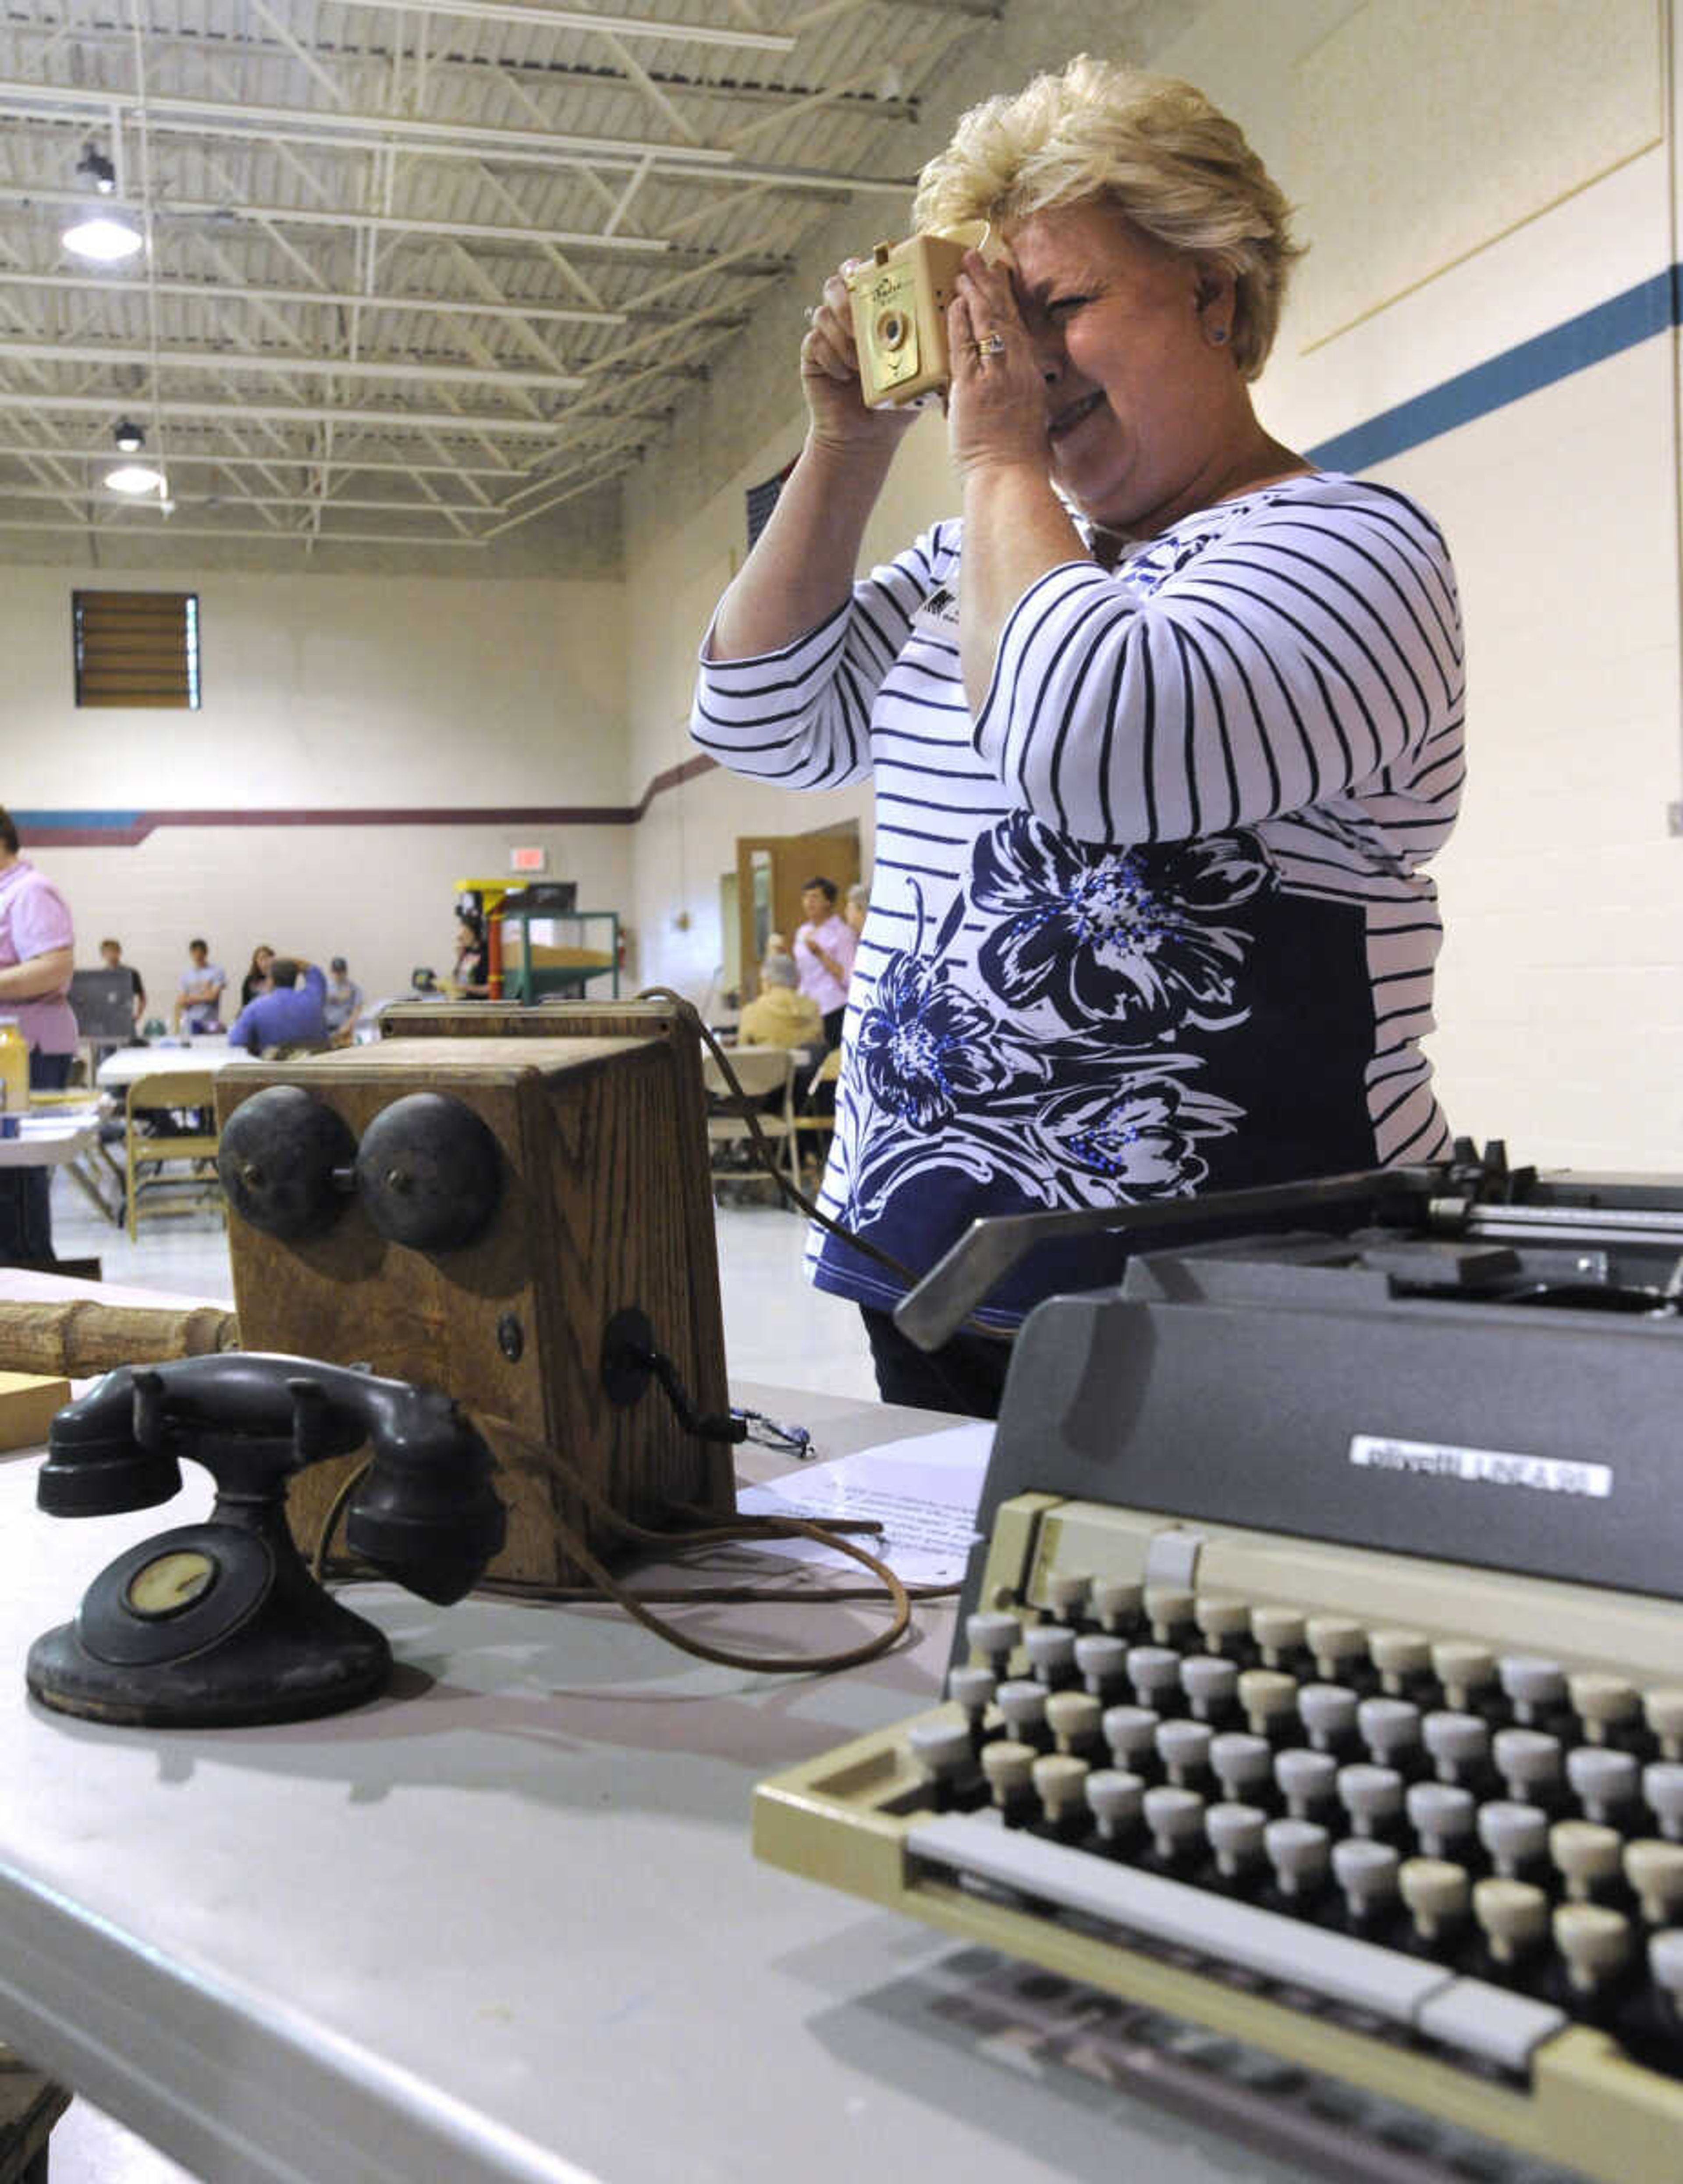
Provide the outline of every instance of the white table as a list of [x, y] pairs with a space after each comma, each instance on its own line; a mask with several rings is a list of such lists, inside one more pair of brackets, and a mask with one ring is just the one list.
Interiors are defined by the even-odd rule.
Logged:
[[118, 1218], [101, 1189], [99, 1170], [94, 1163], [102, 1149], [99, 1141], [100, 1113], [97, 1106], [73, 1107], [55, 1105], [37, 1113], [28, 1113], [20, 1117], [21, 1128], [17, 1137], [0, 1137], [0, 1169], [61, 1167], [108, 1221]]
[[99, 1117], [96, 1106], [84, 1109], [54, 1108], [39, 1115], [22, 1115], [19, 1135], [0, 1137], [0, 1167], [27, 1167], [63, 1165], [74, 1162], [97, 1145]]
[[[215, 2184], [857, 2184], [869, 2176], [1015, 2184], [1133, 2177], [1155, 2184], [1291, 2184], [1295, 2172], [1091, 2080], [1024, 2071], [1021, 2055], [952, 2004], [974, 1970], [949, 1940], [753, 1861], [747, 1838], [750, 1792], [760, 1775], [925, 1703], [946, 1660], [948, 1609], [920, 1607], [915, 1646], [839, 1678], [762, 1678], [694, 1663], [614, 1613], [478, 1600], [441, 1610], [389, 1586], [357, 1587], [353, 1604], [389, 1634], [402, 1669], [388, 1699], [327, 1721], [209, 1735], [99, 1729], [35, 1709], [22, 1688], [27, 1642], [72, 1613], [85, 1584], [129, 1543], [202, 1513], [208, 1495], [196, 1485], [165, 1510], [69, 1524], [34, 1511], [32, 1462], [0, 1462], [0, 1618], [8, 1672], [0, 1681], [0, 2036]], [[931, 1416], [775, 1390], [742, 1390], [753, 1406], [807, 1423], [827, 1454], [941, 1425]], [[725, 1644], [831, 1646], [869, 1627], [873, 1610], [714, 1609], [705, 1627]]]
[[230, 1047], [225, 1037], [208, 1037], [188, 1045], [133, 1046], [115, 1049], [103, 1059], [96, 1073], [96, 1083], [103, 1089], [114, 1090], [132, 1085], [144, 1077], [157, 1073], [208, 1070], [214, 1074], [231, 1062], [252, 1059], [247, 1049]]

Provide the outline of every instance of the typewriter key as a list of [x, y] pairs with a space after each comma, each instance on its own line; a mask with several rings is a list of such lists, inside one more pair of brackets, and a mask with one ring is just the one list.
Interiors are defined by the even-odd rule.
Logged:
[[1447, 1706], [1456, 1712], [1466, 1709], [1474, 1694], [1494, 1683], [1497, 1671], [1495, 1658], [1485, 1648], [1462, 1641], [1447, 1640], [1431, 1646], [1431, 1667], [1443, 1690]]
[[1422, 1852], [1430, 1858], [1460, 1857], [1473, 1841], [1477, 1806], [1467, 1790], [1434, 1781], [1417, 1783], [1407, 1791], [1404, 1807]]
[[1507, 1654], [1498, 1661], [1498, 1676], [1503, 1691], [1512, 1706], [1515, 1722], [1528, 1727], [1564, 1701], [1567, 1691], [1564, 1674], [1558, 1663], [1537, 1657]]
[[1660, 1833], [1669, 1841], [1683, 1841], [1683, 1765], [1666, 1760], [1648, 1764], [1642, 1773], [1642, 1792], [1645, 1802], [1658, 1819]]
[[1360, 1836], [1382, 1836], [1402, 1810], [1403, 1781], [1397, 1771], [1386, 1766], [1358, 1763], [1341, 1769], [1338, 1777], [1338, 1795], [1348, 1815], [1353, 1832]]
[[1205, 1832], [1219, 1874], [1228, 1880], [1240, 1880], [1259, 1865], [1264, 1857], [1264, 1834], [1268, 1815], [1256, 1806], [1225, 1801], [1208, 1807], [1204, 1815]]
[[1230, 1732], [1215, 1736], [1209, 1749], [1209, 1763], [1228, 1801], [1242, 1803], [1245, 1791], [1271, 1786], [1274, 1758], [1272, 1748], [1265, 1738], [1241, 1732]]
[[1331, 1840], [1326, 1829], [1316, 1823], [1289, 1818], [1270, 1821], [1264, 1829], [1264, 1849], [1274, 1870], [1275, 1883], [1282, 1896], [1296, 1898], [1313, 1893], [1325, 1879], [1328, 1871]]
[[1347, 1665], [1353, 1669], [1367, 1656], [1367, 1633], [1361, 1624], [1347, 1618], [1331, 1616], [1310, 1617], [1305, 1627], [1306, 1639], [1321, 1681], [1336, 1683]]
[[1408, 1683], [1429, 1674], [1431, 1664], [1431, 1646], [1425, 1635], [1415, 1631], [1386, 1629], [1372, 1631], [1369, 1641], [1369, 1653], [1380, 1674], [1382, 1691], [1390, 1696], [1401, 1696]]
[[1587, 1903], [1597, 1892], [1619, 1878], [1624, 1843], [1615, 1829], [1587, 1820], [1564, 1820], [1549, 1829], [1548, 1845], [1552, 1861], [1563, 1878], [1568, 1897], [1576, 1903]]
[[1058, 1752], [1086, 1756], [1099, 1745], [1102, 1709], [1099, 1700], [1086, 1691], [1066, 1691], [1052, 1694], [1046, 1702], [1045, 1720], [1053, 1735]]
[[1397, 1899], [1400, 1860], [1397, 1852], [1388, 1844], [1361, 1837], [1346, 1837], [1335, 1844], [1331, 1852], [1331, 1867], [1352, 1921], [1363, 1924], [1389, 1909]]
[[1259, 1648], [1263, 1665], [1277, 1669], [1304, 1646], [1305, 1617], [1299, 1612], [1282, 1607], [1264, 1606], [1253, 1608], [1251, 1614], [1251, 1635]]
[[1399, 1893], [1409, 1911], [1416, 1936], [1429, 1945], [1443, 1939], [1464, 1921], [1468, 1913], [1470, 1896], [1470, 1879], [1464, 1866], [1434, 1857], [1419, 1857], [1402, 1861], [1398, 1872]]
[[1683, 1846], [1644, 1837], [1625, 1844], [1622, 1862], [1625, 1879], [1639, 1902], [1644, 1920], [1654, 1926], [1667, 1926], [1683, 1916]]
[[1347, 1686], [1318, 1683], [1303, 1685], [1298, 1691], [1298, 1710], [1313, 1749], [1340, 1756], [1355, 1748], [1358, 1703], [1357, 1694]]
[[1482, 1717], [1461, 1712], [1439, 1711], [1427, 1713], [1421, 1722], [1422, 1741], [1431, 1759], [1439, 1782], [1454, 1786], [1482, 1774], [1491, 1752], [1491, 1731]]
[[1298, 1819], [1316, 1819], [1327, 1806], [1336, 1803], [1337, 1763], [1330, 1755], [1301, 1748], [1292, 1748], [1278, 1753], [1274, 1763], [1275, 1780], [1285, 1801], [1288, 1815]]
[[1475, 1884], [1471, 1895], [1474, 1915], [1485, 1935], [1491, 1958], [1501, 1966], [1512, 1966], [1541, 1947], [1550, 1931], [1550, 1904], [1545, 1892], [1531, 1884], [1502, 1879], [1485, 1879]]
[[1623, 1679], [1587, 1671], [1568, 1679], [1571, 1706], [1582, 1722], [1586, 1741], [1593, 1745], [1607, 1741], [1610, 1730], [1635, 1718], [1639, 1713], [1641, 1700], [1635, 1687]]
[[1565, 1960], [1573, 1988], [1586, 1996], [1596, 1994], [1626, 1964], [1631, 1954], [1633, 1937], [1629, 1923], [1621, 1914], [1595, 1905], [1575, 1903], [1556, 1908], [1552, 1922], [1556, 1947]]
[[1683, 1761], [1683, 1688], [1672, 1687], [1652, 1690], [1645, 1695], [1643, 1704], [1644, 1716], [1647, 1727], [1658, 1741], [1662, 1760], [1675, 1762]]
[[1500, 1878], [1514, 1879], [1544, 1868], [1548, 1851], [1548, 1822], [1546, 1814], [1539, 1808], [1525, 1802], [1494, 1801], [1480, 1807], [1476, 1825], [1480, 1841]]
[[1634, 1805], [1638, 1800], [1639, 1771], [1637, 1760], [1626, 1752], [1591, 1746], [1578, 1747], [1567, 1754], [1565, 1763], [1566, 1778], [1587, 1819], [1616, 1824], [1624, 1808]]

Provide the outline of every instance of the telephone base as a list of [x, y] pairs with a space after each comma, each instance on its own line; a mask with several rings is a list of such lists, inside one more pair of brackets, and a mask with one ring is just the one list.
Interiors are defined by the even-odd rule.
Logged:
[[347, 1709], [378, 1695], [389, 1681], [392, 1658], [384, 1634], [323, 1592], [286, 1542], [240, 1527], [213, 1521], [161, 1534], [118, 1557], [91, 1585], [75, 1620], [44, 1633], [31, 1647], [26, 1665], [27, 1689], [42, 1704], [58, 1713], [116, 1725], [190, 1729], [264, 1724], [314, 1718]]

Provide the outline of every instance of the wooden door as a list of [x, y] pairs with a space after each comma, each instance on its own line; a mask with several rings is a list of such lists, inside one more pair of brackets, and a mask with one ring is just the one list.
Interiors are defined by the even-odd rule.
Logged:
[[769, 933], [778, 932], [791, 948], [797, 928], [803, 921], [800, 896], [806, 882], [818, 876], [832, 880], [838, 890], [838, 910], [848, 889], [860, 877], [858, 833], [856, 823], [846, 828], [792, 836], [737, 838], [737, 896], [742, 995], [745, 1000], [759, 993], [759, 968]]

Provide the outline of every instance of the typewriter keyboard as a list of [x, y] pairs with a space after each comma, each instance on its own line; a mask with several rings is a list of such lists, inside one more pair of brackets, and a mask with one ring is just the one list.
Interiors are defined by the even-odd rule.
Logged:
[[[1351, 1551], [1305, 1546], [1308, 1599], [1283, 1590], [1291, 1544], [1065, 1504], [1060, 1512], [1008, 1507], [941, 1708], [800, 1772], [802, 1794], [892, 1822], [902, 1874], [888, 1900], [1000, 1946], [1336, 2069], [1375, 2090], [1422, 2099], [1459, 2121], [1613, 2180], [1683, 2174], [1683, 1609]], [[768, 1814], [764, 1854], [858, 1886], [819, 1844], [816, 1819], [796, 1858]], [[1557, 2108], [1580, 2114], [1563, 2143]]]

